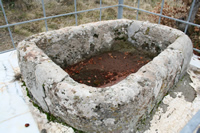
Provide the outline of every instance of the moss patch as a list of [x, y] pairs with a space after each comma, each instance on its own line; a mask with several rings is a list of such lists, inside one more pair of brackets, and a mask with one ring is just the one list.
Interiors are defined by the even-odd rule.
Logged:
[[146, 32], [145, 30], [145, 35], [148, 35], [150, 30], [150, 28], [148, 26]]

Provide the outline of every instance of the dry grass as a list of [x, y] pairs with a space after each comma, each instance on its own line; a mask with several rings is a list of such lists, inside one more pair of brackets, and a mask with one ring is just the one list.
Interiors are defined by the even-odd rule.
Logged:
[[[11, 5], [8, 3], [4, 3], [4, 5], [9, 23], [14, 23], [34, 19], [43, 17], [43, 12], [41, 3], [35, 3], [36, 0], [28, 0], [32, 3], [28, 3], [28, 7], [23, 5], [27, 5], [27, 1], [25, 4], [20, 3], [19, 5]], [[20, 41], [26, 37], [38, 33], [46, 31], [44, 21], [38, 21], [36, 22], [19, 25], [11, 27], [14, 39], [16, 43]], [[45, 3], [46, 16], [50, 16], [67, 13], [75, 11], [74, 4], [74, 0], [62, 0], [62, 2], [57, 2], [54, 0], [48, 0], [50, 1]], [[55, 30], [63, 27], [75, 25], [75, 15], [71, 15], [67, 16], [49, 19], [47, 21], [49, 30]], [[99, 21], [100, 15], [99, 17], [100, 11], [89, 11], [91, 12], [81, 13], [77, 15], [78, 19], [78, 25], [86, 23]], [[100, 5], [99, 0], [77, 0], [77, 11], [90, 9], [94, 8], [98, 8]], [[6, 49], [10, 49], [11, 45], [11, 41], [7, 29], [0, 29], [0, 52]], [[161, 0], [140, 0], [140, 8], [150, 11], [153, 11], [160, 1]], [[102, 12], [101, 20], [111, 20], [117, 18], [117, 8], [110, 8], [108, 9], [103, 9]], [[156, 23], [158, 22], [158, 17], [147, 14], [148, 13], [139, 12], [139, 20], [148, 21]], [[136, 19], [137, 11], [132, 9], [124, 8], [123, 17], [129, 19]], [[118, 0], [102, 0], [102, 6], [118, 5]], [[137, 0], [124, 0], [124, 4], [130, 6], [137, 7]], [[175, 0], [178, 2], [174, 2], [174, 0], [167, 0], [168, 4], [173, 7], [175, 6], [179, 6], [181, 0]], [[5, 21], [0, 8], [0, 25], [5, 25]], [[23, 1], [25, 0], [20, 0]]]

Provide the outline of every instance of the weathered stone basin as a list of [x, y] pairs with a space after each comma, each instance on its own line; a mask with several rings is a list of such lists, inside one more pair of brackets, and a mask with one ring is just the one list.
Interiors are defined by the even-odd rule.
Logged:
[[[65, 122], [75, 128], [88, 132], [115, 132], [135, 132], [139, 121], [145, 118], [151, 111], [158, 102], [160, 102], [169, 89], [174, 87], [177, 82], [184, 74], [190, 61], [192, 54], [192, 44], [187, 35], [180, 31], [166, 26], [139, 21], [122, 19], [120, 20], [104, 21], [60, 29], [55, 31], [51, 31], [34, 35], [20, 42], [17, 49], [18, 53], [19, 63], [23, 79], [34, 101], [45, 111], [55, 116], [60, 118]], [[134, 73], [130, 74], [127, 78], [116, 84], [105, 88], [96, 88], [75, 82], [62, 68], [67, 65], [71, 65], [98, 53], [108, 50], [113, 46], [114, 42], [119, 40], [131, 42], [136, 48], [145, 50], [150, 53], [157, 55], [154, 59]]]

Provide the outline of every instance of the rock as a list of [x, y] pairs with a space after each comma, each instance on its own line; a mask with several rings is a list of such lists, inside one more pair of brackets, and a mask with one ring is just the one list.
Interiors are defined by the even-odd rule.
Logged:
[[[185, 73], [192, 55], [192, 45], [191, 41], [187, 35], [180, 31], [166, 26], [139, 21], [132, 20], [120, 19], [121, 20], [104, 21], [77, 26], [64, 28], [59, 30], [34, 35], [20, 42], [17, 49], [18, 53], [19, 63], [23, 79], [25, 82], [30, 92], [33, 96], [32, 100], [45, 111], [61, 119], [68, 124], [80, 130], [88, 132], [134, 132], [137, 130], [138, 122], [144, 119], [166, 94], [170, 88], [173, 88], [178, 81]], [[157, 55], [152, 61], [145, 65], [135, 73], [130, 74], [127, 78], [112, 86], [104, 88], [97, 88], [78, 83], [71, 79], [67, 73], [61, 69], [67, 65], [71, 65], [104, 51], [108, 51], [113, 47], [115, 41], [128, 41], [133, 44], [136, 48], [145, 50], [150, 53]]]

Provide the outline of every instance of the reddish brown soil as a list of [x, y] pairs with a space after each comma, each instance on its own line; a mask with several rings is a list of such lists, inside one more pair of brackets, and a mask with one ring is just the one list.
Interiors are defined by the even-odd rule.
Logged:
[[129, 52], [121, 53], [123, 52], [111, 51], [113, 52], [108, 52], [92, 57], [91, 58], [71, 66], [69, 66], [64, 70], [76, 81], [90, 86], [97, 87], [103, 87], [110, 86], [122, 80], [128, 76], [129, 74], [137, 72], [139, 68], [140, 68], [151, 60], [151, 59], [145, 56], [140, 52], [128, 53]]

